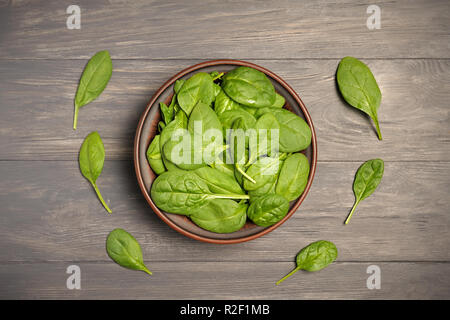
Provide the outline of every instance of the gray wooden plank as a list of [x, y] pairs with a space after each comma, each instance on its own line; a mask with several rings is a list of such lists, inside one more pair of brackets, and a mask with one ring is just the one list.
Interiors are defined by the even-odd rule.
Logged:
[[[112, 263], [93, 263], [63, 262], [20, 264], [0, 264], [0, 299], [193, 299], [197, 300], [208, 299], [385, 299], [448, 299], [450, 295], [450, 263], [393, 263], [389, 262], [377, 263], [381, 271], [381, 288], [369, 290], [365, 284], [369, 275], [365, 272], [371, 263], [347, 263], [337, 262], [318, 272], [310, 273], [300, 271], [278, 286], [274, 283], [296, 266], [293, 262], [155, 262], [149, 257], [146, 263], [153, 273], [151, 277], [141, 272], [126, 270]], [[73, 263], [81, 268], [81, 290], [67, 290], [66, 285], [67, 276], [66, 268]]]
[[[131, 159], [134, 135], [138, 120], [154, 92], [175, 73], [195, 63], [200, 60], [147, 61], [132, 61], [114, 60], [114, 73], [108, 86], [99, 99], [80, 110], [78, 131], [72, 131], [73, 101], [79, 77], [86, 61], [78, 60], [56, 61], [0, 61], [0, 160], [38, 159], [45, 160], [59, 159], [76, 160], [79, 148], [84, 137], [92, 130], [98, 130], [103, 138], [108, 159]], [[375, 156], [391, 161], [431, 160], [450, 161], [450, 124], [448, 102], [450, 98], [450, 60], [367, 60], [380, 85], [383, 97], [379, 112], [383, 141], [378, 141], [371, 122], [365, 115], [349, 106], [341, 98], [336, 87], [334, 76], [339, 60], [307, 60], [285, 61], [276, 60], [252, 61], [275, 72], [287, 81], [299, 94], [305, 103], [312, 117], [318, 137], [319, 161], [362, 161]]]
[[0, 8], [0, 36], [2, 43], [0, 50], [0, 58], [86, 58], [99, 49], [110, 49], [114, 58], [239, 58], [243, 59], [343, 57], [347, 55], [390, 58], [399, 57], [422, 57], [449, 58], [449, 21], [450, 7], [447, 0], [393, 1], [381, 0], [374, 2], [381, 8], [381, 30], [369, 30], [366, 25], [368, 3], [364, 1], [324, 0], [318, 2], [282, 1], [229, 1], [217, 0], [205, 2], [201, 0], [189, 1], [96, 1], [80, 0], [76, 2], [81, 8], [81, 30], [67, 30], [66, 25], [66, 8], [73, 3], [57, 1], [18, 1], [12, 0], [9, 7]]
[[349, 225], [343, 223], [354, 201], [352, 186], [354, 174], [360, 163], [356, 162], [328, 162], [319, 164], [315, 180], [305, 201], [291, 219], [270, 234], [249, 242], [232, 245], [214, 245], [192, 240], [172, 230], [153, 213], [141, 194], [135, 178], [133, 164], [129, 161], [107, 161], [102, 174], [97, 182], [103, 196], [113, 211], [110, 216], [101, 206], [88, 182], [81, 176], [76, 161], [1, 161], [0, 166], [0, 201], [1, 205], [0, 224], [0, 262], [17, 261], [107, 261], [105, 242], [107, 234], [115, 228], [120, 227], [132, 233], [142, 245], [145, 256], [154, 261], [292, 261], [299, 250], [310, 242], [325, 239], [335, 242], [338, 247], [341, 261], [450, 261], [449, 215], [450, 163], [446, 162], [387, 162], [383, 179], [377, 191], [370, 197], [360, 204]]

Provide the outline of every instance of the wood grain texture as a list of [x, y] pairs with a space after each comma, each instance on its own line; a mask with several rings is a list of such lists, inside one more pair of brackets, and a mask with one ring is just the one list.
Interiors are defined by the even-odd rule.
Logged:
[[[77, 4], [81, 7], [81, 30], [70, 30], [66, 29], [66, 9], [72, 2], [50, 1], [12, 1], [9, 6], [0, 9], [0, 38], [2, 42], [0, 49], [0, 58], [63, 58], [87, 58], [100, 49], [109, 48], [113, 58], [153, 59], [182, 58], [200, 58], [204, 59], [223, 58], [247, 59], [284, 58], [336, 58], [348, 55], [370, 58], [419, 58], [423, 57], [449, 58], [449, 47], [450, 35], [448, 25], [450, 7], [447, 0], [394, 1], [382, 0], [374, 3], [365, 1], [323, 0], [316, 2], [286, 0], [272, 1], [226, 1], [222, 0], [168, 1], [125, 1], [121, 0], [105, 1], [78, 0]], [[377, 4], [381, 10], [381, 30], [369, 30], [365, 24], [369, 15], [366, 11], [369, 4]]]
[[141, 194], [135, 178], [132, 163], [128, 161], [107, 161], [102, 174], [97, 182], [103, 196], [113, 212], [110, 216], [102, 207], [90, 185], [81, 175], [76, 162], [68, 161], [1, 161], [0, 201], [2, 208], [0, 219], [0, 262], [15, 261], [51, 261], [55, 260], [108, 261], [105, 249], [106, 235], [115, 228], [121, 227], [133, 234], [141, 244], [145, 255], [154, 261], [292, 261], [299, 250], [309, 243], [321, 239], [333, 241], [340, 250], [341, 261], [450, 261], [450, 238], [445, 235], [449, 232], [450, 219], [449, 215], [450, 163], [386, 163], [384, 179], [374, 194], [359, 205], [358, 209], [349, 225], [342, 225], [354, 201], [352, 186], [354, 174], [360, 163], [348, 163], [334, 162], [319, 164], [315, 180], [305, 201], [291, 219], [274, 231], [258, 239], [245, 243], [233, 245], [214, 245], [192, 240], [172, 230], [153, 213]]
[[[66, 261], [62, 262], [23, 264], [0, 264], [0, 299], [152, 299], [188, 299], [192, 300], [211, 299], [379, 299], [447, 299], [450, 291], [450, 263], [377, 263], [381, 270], [381, 290], [367, 290], [366, 282], [369, 275], [365, 272], [371, 263], [347, 263], [335, 262], [327, 268], [315, 273], [299, 272], [278, 286], [274, 283], [296, 266], [293, 262], [248, 262], [244, 263], [230, 262], [149, 262], [148, 265], [153, 273], [151, 277], [141, 272], [126, 270], [112, 262], [104, 263], [82, 263]], [[81, 268], [81, 290], [67, 290], [66, 285], [67, 276], [66, 268], [74, 263]]]
[[[77, 1], [81, 8], [81, 30], [67, 30], [66, 9], [72, 2], [62, 1], [0, 0], [0, 272], [0, 299], [356, 299], [450, 299], [450, 199], [447, 194], [450, 189], [450, 53], [449, 0], [375, 1], [381, 9], [381, 30], [371, 30], [366, 27], [368, 2], [343, 0], [297, 1], [222, 0], [162, 1], [137, 0]], [[283, 78], [297, 91], [311, 114], [318, 138], [319, 161], [316, 176], [309, 195], [294, 216], [272, 233], [250, 242], [233, 245], [206, 244], [185, 237], [172, 230], [153, 213], [141, 194], [136, 181], [132, 160], [133, 140], [138, 120], [151, 97], [168, 78], [192, 64], [216, 58], [246, 59], [269, 69]], [[338, 93], [334, 77], [339, 60], [348, 55], [358, 57], [368, 64], [377, 79], [383, 96], [379, 116], [384, 141], [378, 141], [371, 120], [346, 104]], [[108, 49], [113, 59], [114, 73], [101, 97], [80, 110], [78, 131], [72, 131], [73, 101], [81, 72], [88, 60], [96, 51]], [[109, 215], [102, 207], [90, 185], [80, 174], [77, 161], [79, 148], [85, 136], [92, 130], [99, 130], [105, 145], [107, 162], [97, 184], [114, 213]], [[116, 227], [126, 228], [142, 245], [145, 260], [155, 276], [123, 269], [110, 260], [105, 251], [106, 235]], [[339, 251], [338, 262], [317, 273], [299, 272], [277, 288], [273, 283], [292, 269], [297, 252], [307, 244], [320, 239], [335, 241]], [[349, 226], [342, 225], [354, 201], [352, 186], [354, 174], [361, 162], [376, 157], [386, 160], [384, 178], [375, 193], [360, 204]], [[66, 290], [66, 267], [72, 264], [80, 265], [82, 272], [82, 290]], [[382, 274], [382, 290], [368, 290], [366, 268], [371, 264], [380, 265]]]
[[[112, 79], [100, 97], [80, 110], [78, 131], [72, 131], [73, 101], [79, 77], [86, 61], [72, 60], [68, 61], [0, 61], [0, 160], [38, 160], [77, 160], [79, 148], [85, 136], [94, 129], [98, 130], [104, 142], [108, 159], [131, 159], [134, 135], [139, 118], [151, 97], [161, 85], [177, 72], [200, 61], [131, 61], [115, 60]], [[278, 60], [252, 61], [273, 71], [287, 81], [301, 97], [311, 114], [318, 138], [319, 161], [364, 161], [375, 156], [380, 157], [387, 161], [450, 160], [450, 115], [448, 105], [450, 98], [450, 60], [370, 60], [366, 61], [375, 75], [380, 86], [383, 96], [379, 112], [380, 124], [384, 140], [378, 141], [372, 122], [366, 115], [346, 104], [337, 90], [334, 76], [339, 60], [314, 60], [284, 61]]]

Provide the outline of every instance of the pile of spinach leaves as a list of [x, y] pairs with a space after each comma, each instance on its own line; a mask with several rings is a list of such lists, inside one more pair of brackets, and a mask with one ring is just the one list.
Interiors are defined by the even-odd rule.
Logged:
[[[311, 130], [305, 120], [283, 107], [286, 100], [275, 91], [273, 84], [264, 73], [249, 67], [238, 67], [224, 74], [216, 71], [210, 73], [200, 72], [187, 79], [178, 79], [174, 85], [174, 93], [168, 105], [160, 102], [161, 120], [158, 125], [159, 132], [150, 143], [146, 155], [151, 168], [158, 176], [154, 181], [151, 188], [151, 196], [158, 208], [170, 213], [185, 215], [201, 228], [218, 233], [230, 233], [241, 229], [248, 218], [257, 225], [267, 227], [276, 223], [285, 217], [289, 209], [289, 202], [294, 200], [302, 194], [307, 184], [310, 169], [308, 160], [302, 152], [311, 144]], [[223, 137], [211, 145], [211, 140], [204, 136], [201, 144], [193, 144], [188, 150], [190, 159], [194, 159], [200, 152], [201, 161], [185, 163], [173, 156], [180, 140], [180, 134], [191, 138], [200, 128], [203, 135], [209, 128], [223, 132]], [[234, 143], [239, 138], [239, 134], [227, 138], [227, 133], [254, 129], [255, 139], [251, 140], [245, 135], [245, 149], [232, 148]], [[203, 152], [208, 148], [215, 150], [214, 157], [207, 160], [203, 159]], [[274, 139], [278, 139], [278, 149], [270, 148]], [[272, 129], [277, 129], [278, 134], [271, 135]], [[196, 127], [196, 122], [201, 123], [200, 127]], [[258, 132], [270, 132], [263, 135]], [[233, 161], [226, 161], [230, 157]]]

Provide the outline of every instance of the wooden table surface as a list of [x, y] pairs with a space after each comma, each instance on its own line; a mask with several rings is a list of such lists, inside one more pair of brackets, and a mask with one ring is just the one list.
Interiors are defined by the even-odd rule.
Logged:
[[[450, 4], [449, 0], [379, 1], [322, 0], [318, 1], [226, 1], [133, 1], [121, 0], [99, 1], [55, 1], [0, 0], [0, 298], [61, 299], [143, 299], [356, 299], [450, 299], [450, 118]], [[282, 77], [298, 92], [311, 114], [318, 138], [318, 168], [310, 193], [293, 217], [275, 231], [259, 239], [237, 245], [213, 245], [192, 240], [172, 230], [153, 213], [138, 189], [132, 159], [134, 133], [139, 118], [150, 98], [167, 79], [184, 68], [202, 61], [221, 58], [248, 60], [269, 69]], [[349, 54], [366, 62], [376, 77], [383, 95], [379, 117], [384, 140], [379, 142], [368, 118], [342, 101], [336, 88], [335, 73], [339, 60]], [[88, 59], [96, 52], [105, 48], [111, 53], [114, 68], [111, 80], [100, 98], [80, 111], [77, 131], [72, 130], [73, 101], [80, 75]], [[105, 168], [97, 183], [114, 214], [108, 215], [78, 168], [78, 152], [85, 135], [97, 129], [104, 140], [106, 152]], [[135, 236], [142, 246], [145, 260], [154, 275], [123, 269], [110, 260], [105, 251], [105, 238], [116, 227], [124, 228]], [[333, 240], [339, 251], [337, 262], [317, 273], [300, 272], [278, 287], [274, 282], [295, 267], [296, 252], [309, 243], [321, 239]], [[385, 173], [379, 189], [361, 204], [349, 225], [342, 225], [354, 201], [352, 186], [355, 171], [364, 161], [378, 157], [385, 160]], [[66, 7], [75, 3], [81, 7], [81, 30], [68, 30]], [[68, 290], [66, 268], [77, 264], [81, 270], [81, 290]], [[368, 290], [366, 283], [369, 265], [378, 265], [381, 271], [381, 289]], [[381, 8], [381, 29], [369, 30], [366, 23], [370, 3]]]

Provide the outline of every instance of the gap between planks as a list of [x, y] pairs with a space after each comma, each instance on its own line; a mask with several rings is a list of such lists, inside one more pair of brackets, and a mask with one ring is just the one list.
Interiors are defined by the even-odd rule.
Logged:
[[[0, 162], [77, 162], [78, 164], [78, 159], [0, 159]], [[317, 163], [360, 163], [364, 161], [358, 160], [317, 160]], [[424, 160], [382, 160], [386, 163], [420, 163], [424, 162]], [[105, 162], [126, 162], [133, 161], [133, 157], [128, 159], [108, 159], [110, 160], [105, 159]], [[426, 160], [426, 162], [433, 163], [450, 163], [450, 160]]]
[[[149, 260], [147, 259], [148, 263], [222, 263], [291, 263], [289, 262], [295, 263], [295, 259], [291, 260], [225, 260], [227, 261], [219, 260]], [[14, 265], [37, 264], [49, 264], [58, 263], [62, 264], [67, 263], [92, 264], [115, 264], [115, 262], [111, 260], [37, 260], [29, 261], [23, 260], [25, 261], [0, 261], [0, 265]], [[422, 264], [449, 264], [450, 261], [426, 260], [371, 260], [365, 261], [363, 260], [359, 261], [351, 260], [347, 261], [334, 261], [333, 264], [369, 264], [378, 263], [401, 264], [409, 264], [413, 263]]]
[[[321, 58], [313, 57], [291, 58], [269, 58], [247, 57], [237, 57], [232, 60], [262, 61], [329, 61], [340, 60], [344, 57], [327, 57]], [[197, 58], [199, 57], [187, 58], [117, 58], [111, 57], [112, 60], [119, 61], [193, 61], [201, 61], [231, 59], [229, 58], [217, 57]], [[363, 60], [368, 60], [373, 61], [378, 60], [383, 61], [406, 60], [450, 60], [450, 57], [391, 57], [387, 58], [377, 57], [366, 57], [358, 56], [358, 59]], [[0, 58], [0, 61], [70, 61], [88, 61], [90, 58], [83, 58], [78, 58]]]

